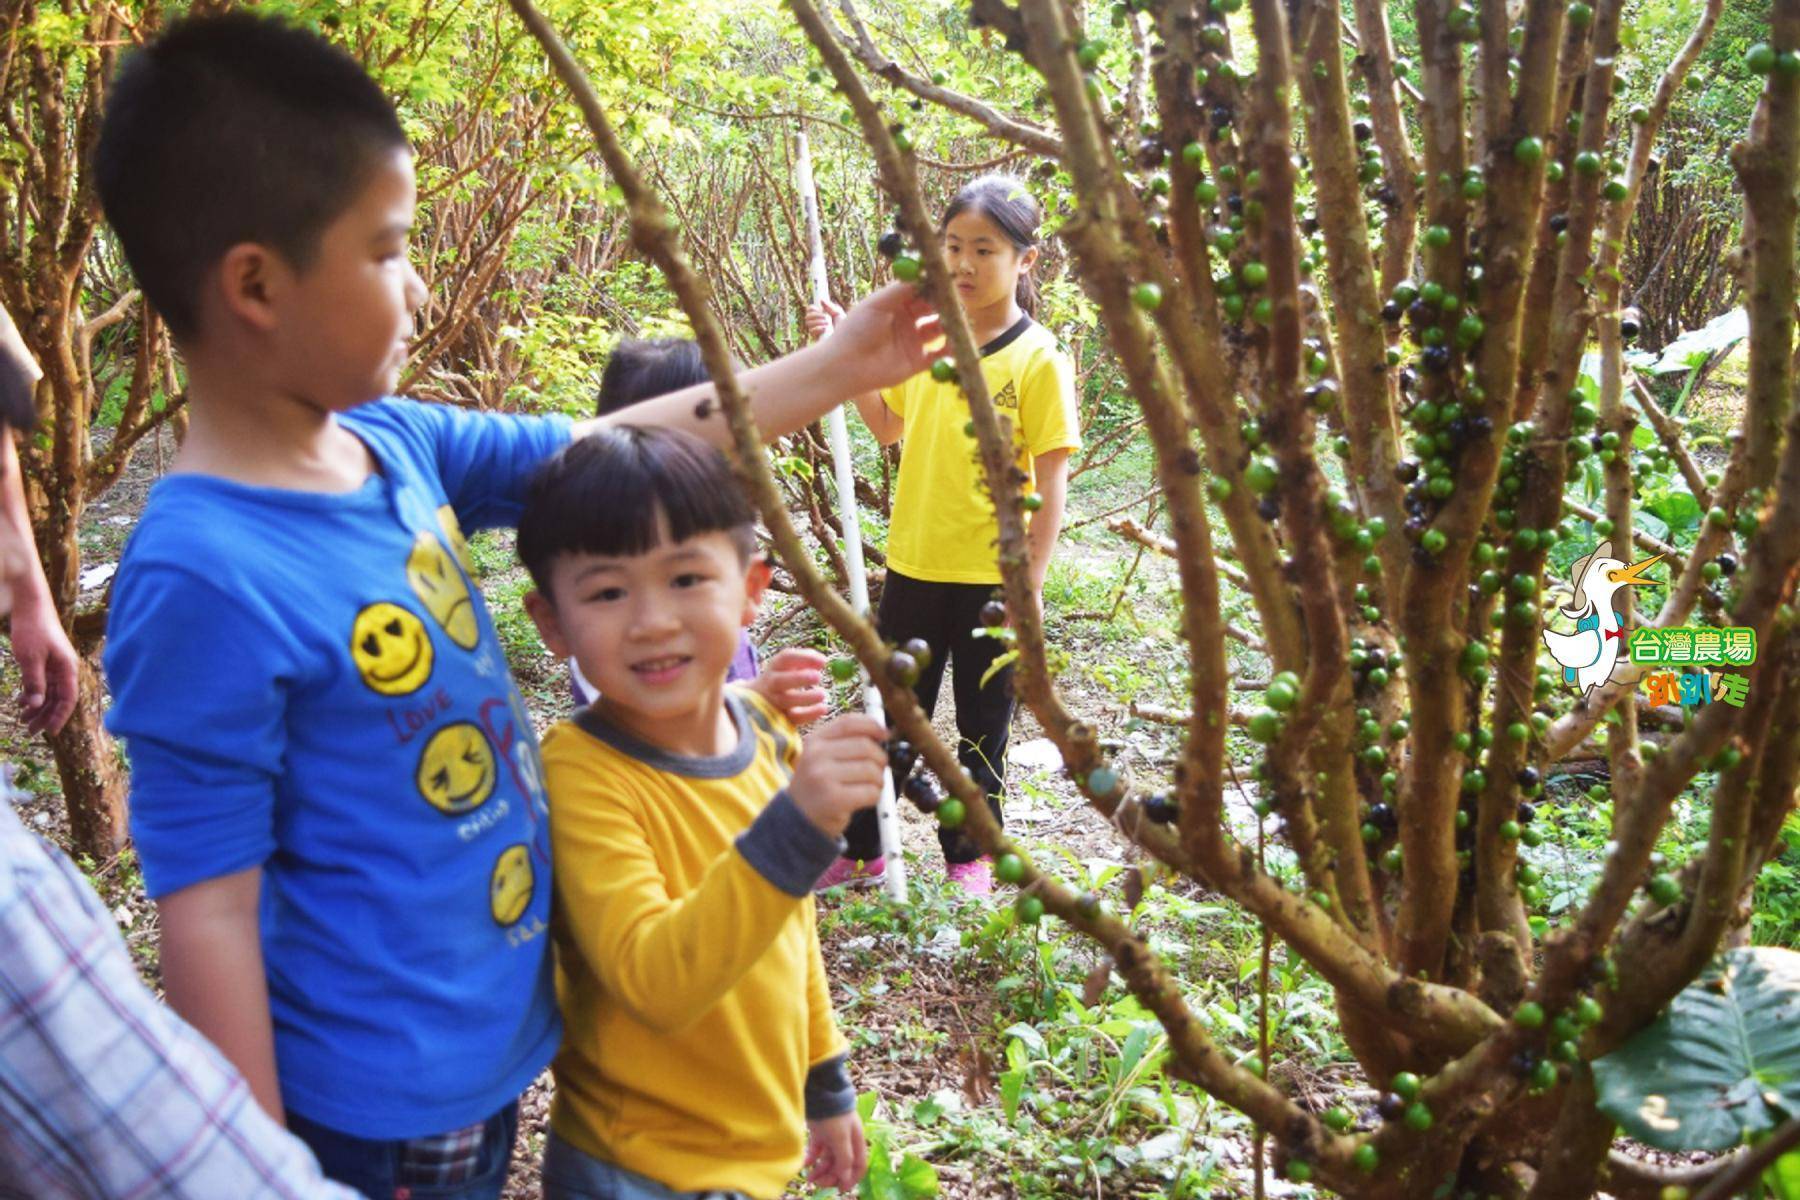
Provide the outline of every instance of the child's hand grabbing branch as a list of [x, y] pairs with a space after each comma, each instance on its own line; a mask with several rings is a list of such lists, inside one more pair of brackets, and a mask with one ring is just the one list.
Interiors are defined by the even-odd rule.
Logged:
[[787, 790], [802, 814], [823, 832], [834, 838], [842, 835], [853, 812], [876, 805], [880, 795], [882, 774], [887, 768], [884, 726], [867, 715], [851, 712], [825, 723], [804, 740], [799, 762]]

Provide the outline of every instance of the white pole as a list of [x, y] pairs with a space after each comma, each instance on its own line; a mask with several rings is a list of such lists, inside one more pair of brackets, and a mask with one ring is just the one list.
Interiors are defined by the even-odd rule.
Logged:
[[[870, 613], [853, 467], [843, 405], [833, 408], [825, 419], [834, 464], [843, 547], [853, 609], [866, 618]], [[803, 209], [809, 252], [808, 272], [813, 302], [818, 303], [829, 297], [820, 223], [820, 215], [806, 134], [796, 133], [796, 176]], [[900, 825], [892, 774], [884, 771], [877, 815], [885, 866], [883, 885], [888, 897], [898, 903], [907, 903], [907, 891]], [[878, 721], [886, 721], [880, 690], [870, 684], [866, 672], [862, 672], [865, 712]]]

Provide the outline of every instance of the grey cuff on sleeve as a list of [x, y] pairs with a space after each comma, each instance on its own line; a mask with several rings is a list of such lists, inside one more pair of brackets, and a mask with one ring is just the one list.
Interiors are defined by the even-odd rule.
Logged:
[[841, 853], [845, 844], [842, 839], [829, 837], [804, 816], [785, 789], [775, 796], [746, 831], [736, 839], [736, 847], [750, 865], [783, 892], [796, 897], [808, 896], [817, 881]]
[[806, 1120], [816, 1120], [843, 1115], [854, 1109], [856, 1102], [856, 1091], [849, 1078], [846, 1067], [847, 1056], [841, 1054], [812, 1066], [806, 1078], [804, 1090], [804, 1110]]

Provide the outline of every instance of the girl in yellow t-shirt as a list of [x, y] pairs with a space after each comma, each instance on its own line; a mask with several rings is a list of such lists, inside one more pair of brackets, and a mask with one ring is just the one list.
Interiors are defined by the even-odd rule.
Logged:
[[[939, 383], [923, 372], [895, 388], [854, 398], [858, 411], [880, 444], [903, 443], [887, 546], [888, 570], [877, 614], [878, 630], [892, 643], [922, 638], [932, 650], [915, 690], [927, 714], [933, 710], [946, 663], [954, 661], [953, 687], [961, 761], [986, 791], [996, 817], [1000, 817], [1005, 755], [1013, 706], [1011, 666], [981, 680], [1004, 647], [996, 638], [973, 636], [998, 583], [997, 521], [968, 426], [969, 406], [957, 382]], [[1030, 274], [1038, 258], [1039, 206], [1018, 179], [991, 174], [972, 181], [952, 198], [940, 227], [957, 293], [982, 352], [984, 375], [995, 405], [1011, 425], [1019, 463], [1041, 503], [1029, 518], [1030, 579], [1039, 595], [1063, 517], [1069, 453], [1080, 445], [1072, 365], [1049, 332], [1032, 320], [1037, 294]], [[873, 811], [859, 814], [846, 832], [847, 852], [818, 886], [877, 880], [885, 868]], [[961, 831], [939, 830], [949, 876], [971, 894], [988, 895], [992, 888], [990, 864]], [[842, 310], [828, 302], [808, 309], [807, 326], [816, 337], [828, 331]]]

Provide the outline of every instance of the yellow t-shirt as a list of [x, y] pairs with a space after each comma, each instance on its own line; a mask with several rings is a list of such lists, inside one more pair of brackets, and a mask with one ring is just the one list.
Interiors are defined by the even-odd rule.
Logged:
[[[998, 524], [973, 437], [965, 432], [970, 409], [957, 382], [938, 383], [926, 371], [881, 394], [884, 403], [903, 420], [903, 441], [886, 553], [890, 567], [907, 576], [926, 581], [983, 584], [999, 583]], [[1073, 368], [1051, 333], [1025, 316], [983, 349], [983, 373], [998, 412], [1011, 421], [1019, 466], [1030, 476], [1026, 491], [1035, 488], [1035, 457], [1057, 450], [1080, 448], [1079, 423]]]
[[[575, 1148], [683, 1191], [737, 1189], [759, 1197], [779, 1197], [802, 1163], [806, 1135], [803, 1093], [809, 1068], [843, 1053], [847, 1045], [834, 1020], [817, 937], [814, 899], [783, 892], [750, 864], [734, 843], [787, 781], [799, 740], [783, 717], [752, 693], [731, 688], [741, 739], [736, 752], [716, 759], [673, 759], [614, 731], [605, 740], [572, 722], [559, 723], [543, 739], [554, 860], [557, 990], [566, 1030], [556, 1061], [552, 1128]], [[762, 721], [743, 719], [754, 705]]]

